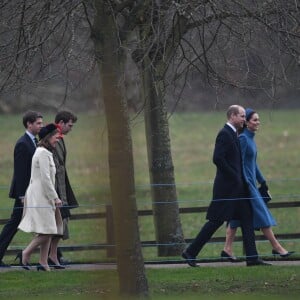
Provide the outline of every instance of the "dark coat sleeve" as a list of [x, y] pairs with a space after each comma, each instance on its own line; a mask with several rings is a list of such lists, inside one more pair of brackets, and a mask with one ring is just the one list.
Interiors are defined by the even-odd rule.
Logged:
[[31, 174], [31, 168], [32, 158], [35, 151], [35, 147], [31, 141], [29, 137], [24, 136], [18, 140], [15, 146], [14, 153], [14, 171], [9, 197], [16, 199], [24, 196], [30, 180]]
[[231, 219], [235, 216], [235, 200], [245, 197], [245, 186], [242, 171], [241, 157], [240, 152], [238, 139], [233, 130], [226, 126], [217, 135], [213, 157], [213, 161], [217, 168], [213, 188], [213, 199], [209, 206], [207, 213], [207, 219], [212, 220], [227, 221]]
[[234, 178], [237, 176], [236, 172], [234, 159], [236, 154], [236, 144], [230, 133], [224, 130], [220, 131], [216, 139], [215, 147], [213, 157], [213, 161], [214, 163], [217, 167], [219, 172], [223, 173], [225, 175], [223, 176], [228, 176], [232, 178]]

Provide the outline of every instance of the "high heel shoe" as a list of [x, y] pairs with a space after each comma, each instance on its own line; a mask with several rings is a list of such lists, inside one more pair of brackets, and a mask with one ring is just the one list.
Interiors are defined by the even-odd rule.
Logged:
[[55, 262], [50, 258], [48, 258], [48, 263], [50, 267], [52, 267], [56, 269], [65, 269], [65, 267], [61, 265], [57, 264], [55, 264]]
[[29, 268], [30, 265], [28, 263], [24, 265], [23, 263], [22, 252], [22, 251], [18, 253], [17, 254], [17, 255], [15, 259], [15, 262], [18, 258], [19, 260], [19, 264], [22, 268], [26, 270], [30, 270], [30, 266]]
[[220, 255], [222, 259], [228, 260], [233, 263], [236, 262], [240, 261], [234, 256], [229, 255], [228, 253], [223, 250], [222, 252], [221, 250], [221, 255]]
[[36, 267], [37, 271], [49, 271], [51, 270], [44, 267], [44, 266], [39, 263], [38, 263]]
[[272, 252], [272, 253], [275, 257], [275, 255], [280, 255], [280, 257], [287, 257], [293, 254], [294, 253], [296, 252], [294, 251], [288, 251], [287, 253], [283, 254], [279, 253], [277, 250], [273, 249]]

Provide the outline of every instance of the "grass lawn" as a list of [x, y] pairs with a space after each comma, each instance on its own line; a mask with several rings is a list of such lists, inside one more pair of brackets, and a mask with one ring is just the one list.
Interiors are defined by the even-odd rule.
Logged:
[[[151, 299], [180, 299], [184, 298], [189, 300], [196, 299], [240, 299], [296, 299], [300, 292], [300, 286], [299, 267], [273, 267], [222, 267], [218, 268], [213, 267], [162, 269], [150, 269], [146, 270]], [[125, 299], [118, 296], [118, 283], [117, 272], [113, 270], [93, 271], [69, 271], [43, 272], [11, 271], [13, 272], [0, 273], [1, 286], [0, 291], [0, 299], [54, 299], [73, 299], [77, 300], [86, 299]]]
[[[205, 112], [203, 113], [186, 113], [174, 114], [170, 119], [170, 131], [172, 152], [175, 169], [175, 177], [177, 185], [177, 199], [181, 207], [206, 206], [211, 198], [212, 182], [215, 172], [215, 168], [212, 162], [212, 152], [217, 131], [222, 127], [225, 121], [225, 112]], [[76, 209], [72, 213], [98, 212], [104, 210], [105, 203], [110, 203], [107, 155], [107, 132], [104, 117], [96, 114], [79, 114], [79, 119], [73, 130], [65, 139], [68, 151], [67, 166], [71, 182], [80, 204], [80, 208]], [[300, 141], [298, 128], [300, 128], [299, 110], [291, 111], [264, 111], [260, 113], [261, 127], [256, 137], [259, 152], [258, 159], [260, 167], [268, 182], [274, 201], [299, 201], [300, 162], [299, 157]], [[2, 203], [0, 209], [0, 218], [8, 218], [12, 209], [13, 200], [7, 197], [13, 166], [13, 150], [16, 139], [24, 132], [21, 122], [21, 115], [5, 115], [0, 117], [0, 131], [2, 138], [0, 164], [0, 195]], [[146, 145], [143, 120], [139, 118], [133, 118], [132, 129], [136, 186], [136, 198], [139, 209], [151, 208], [151, 194], [147, 164]], [[70, 222], [70, 228], [71, 238], [62, 244], [66, 245], [91, 245], [105, 242], [107, 238], [104, 219], [94, 220], [76, 220]], [[299, 207], [287, 209], [274, 209], [271, 211], [279, 224], [273, 229], [275, 233], [298, 232]], [[185, 238], [193, 238], [205, 221], [205, 213], [199, 214], [185, 214], [180, 217]], [[104, 250], [90, 251], [70, 252], [66, 255], [74, 262], [92, 262], [106, 259], [106, 254]], [[155, 240], [152, 216], [140, 217], [140, 232], [142, 240]], [[28, 234], [19, 232], [12, 241], [11, 247], [22, 249], [31, 238]], [[210, 244], [202, 251], [202, 256], [208, 258], [218, 257], [222, 244]], [[157, 260], [156, 250], [148, 247], [143, 249], [145, 260]], [[300, 252], [300, 243], [296, 240], [282, 242], [286, 248]], [[269, 255], [271, 251], [269, 244], [265, 242], [258, 242], [259, 252], [264, 255]], [[242, 255], [241, 244], [237, 242], [235, 248], [237, 255]], [[44, 115], [44, 123], [52, 122], [52, 115]], [[225, 236], [225, 226], [217, 232], [216, 236]], [[14, 257], [7, 257], [7, 262], [11, 263]]]
[[[257, 293], [261, 295], [260, 299], [270, 299], [265, 295], [271, 295], [272, 299], [294, 299], [299, 293], [299, 267], [246, 268], [232, 267], [219, 269], [203, 267], [196, 270], [183, 268], [171, 270], [147, 270], [151, 296], [155, 299], [179, 299], [183, 296], [188, 299], [249, 299]], [[216, 135], [225, 122], [225, 112], [207, 112], [203, 113], [188, 113], [174, 114], [170, 119], [170, 132], [179, 206], [186, 207], [207, 205], [211, 198], [212, 181], [214, 177], [215, 169], [211, 159]], [[68, 151], [67, 167], [70, 179], [81, 206], [72, 213], [96, 212], [103, 211], [105, 204], [110, 202], [108, 177], [106, 128], [104, 117], [94, 114], [79, 114], [79, 119], [73, 130], [65, 139]], [[300, 162], [299, 155], [300, 144], [299, 131], [300, 126], [299, 111], [264, 111], [260, 112], [261, 128], [256, 137], [259, 152], [258, 159], [261, 170], [267, 179], [273, 197], [272, 202], [291, 201], [299, 201]], [[100, 299], [111, 299], [116, 297], [117, 281], [116, 271], [69, 271], [45, 273], [14, 271], [0, 274], [0, 297], [16, 299], [32, 296], [37, 298], [51, 296], [77, 299]], [[14, 201], [7, 196], [13, 169], [13, 149], [17, 138], [24, 132], [21, 121], [21, 115], [6, 115], [0, 117], [0, 133], [2, 138], [0, 162], [0, 195], [1, 199], [0, 218], [8, 218]], [[136, 186], [136, 198], [139, 209], [151, 208], [151, 201], [143, 120], [134, 118], [132, 122], [132, 128]], [[70, 239], [63, 242], [63, 245], [90, 245], [106, 242], [106, 232], [104, 220], [75, 220], [70, 222]], [[274, 209], [271, 211], [279, 224], [273, 229], [275, 233], [299, 232], [299, 207], [286, 209]], [[183, 214], [181, 220], [185, 238], [193, 238], [205, 221], [205, 214]], [[101, 250], [69, 252], [64, 255], [74, 262], [95, 262], [107, 260], [105, 251]], [[155, 231], [152, 217], [140, 217], [140, 227], [141, 240], [153, 240]], [[209, 244], [201, 251], [201, 259], [218, 258], [223, 244]], [[13, 239], [10, 247], [22, 249], [31, 239], [30, 235], [20, 232]], [[159, 260], [167, 258], [158, 258], [155, 248], [147, 247], [142, 249], [145, 260]], [[298, 240], [288, 240], [281, 243], [288, 249], [300, 253], [300, 244]], [[266, 242], [258, 242], [259, 254], [269, 256], [271, 252], [270, 244]], [[242, 255], [241, 243], [235, 243], [235, 255]], [[217, 232], [216, 236], [225, 236], [225, 227]], [[5, 256], [5, 262], [13, 263], [13, 256]], [[52, 116], [46, 115], [44, 119], [45, 123], [52, 121]]]

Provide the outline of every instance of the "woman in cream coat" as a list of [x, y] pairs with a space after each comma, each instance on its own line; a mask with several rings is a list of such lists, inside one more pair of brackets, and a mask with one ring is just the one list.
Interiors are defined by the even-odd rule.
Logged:
[[41, 129], [39, 136], [40, 139], [39, 146], [36, 150], [32, 160], [31, 178], [25, 197], [23, 217], [19, 227], [22, 231], [30, 233], [35, 233], [35, 236], [28, 246], [19, 254], [20, 262], [23, 268], [29, 270], [29, 264], [30, 256], [36, 248], [40, 247], [40, 258], [37, 266], [37, 270], [49, 271], [50, 269], [47, 261], [51, 240], [54, 235], [62, 235], [63, 231], [62, 223], [62, 219], [58, 208], [62, 203], [55, 190], [55, 175], [56, 171], [53, 159], [52, 151], [60, 137], [60, 132], [55, 124], [51, 123]]

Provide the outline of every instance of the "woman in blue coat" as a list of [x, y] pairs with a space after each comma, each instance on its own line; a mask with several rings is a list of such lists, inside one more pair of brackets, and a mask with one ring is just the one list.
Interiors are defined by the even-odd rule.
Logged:
[[[269, 240], [272, 246], [272, 253], [275, 255], [279, 255], [282, 257], [287, 257], [293, 253], [286, 250], [278, 241], [274, 235], [271, 226], [275, 226], [276, 222], [270, 212], [257, 187], [257, 182], [266, 189], [268, 189], [266, 182], [256, 162], [257, 152], [256, 144], [254, 140], [255, 132], [258, 130], [260, 123], [259, 115], [253, 110], [248, 108], [246, 111], [246, 127], [239, 136], [240, 147], [241, 151], [244, 177], [248, 186], [253, 214], [253, 224], [255, 229], [260, 229], [268, 240]], [[223, 251], [221, 253], [221, 257], [233, 262], [237, 259], [233, 255], [232, 246], [235, 236], [237, 228], [240, 225], [238, 221], [233, 220], [229, 222], [226, 233], [226, 239]]]

